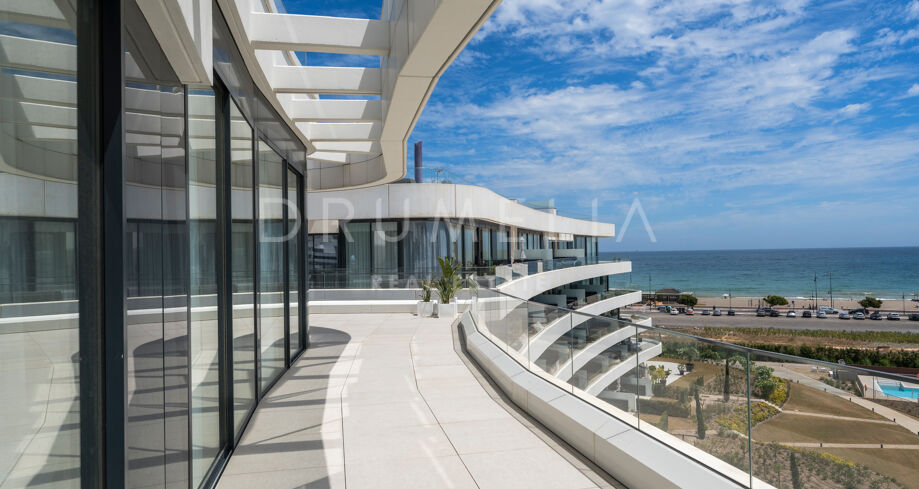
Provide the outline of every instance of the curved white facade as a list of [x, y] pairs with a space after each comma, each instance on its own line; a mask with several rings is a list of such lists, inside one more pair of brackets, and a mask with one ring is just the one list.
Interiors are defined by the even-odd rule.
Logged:
[[581, 235], [603, 237], [614, 237], [616, 227], [611, 224], [571, 218], [540, 211], [511, 200], [483, 187], [453, 184], [390, 184], [355, 190], [344, 190], [307, 194], [308, 220], [319, 228], [329, 221], [361, 219], [450, 218], [469, 220], [482, 220], [537, 231], [562, 235]]
[[526, 276], [501, 284], [496, 287], [500, 292], [522, 299], [530, 299], [548, 290], [576, 282], [593, 278], [631, 272], [631, 262], [608, 262], [558, 269]]

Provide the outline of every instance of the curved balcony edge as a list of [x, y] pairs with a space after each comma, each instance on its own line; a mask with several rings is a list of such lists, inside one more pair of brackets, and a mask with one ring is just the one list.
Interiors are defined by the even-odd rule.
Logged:
[[[555, 320], [531, 339], [530, 346], [530, 353], [533, 358], [538, 358], [560, 337], [574, 327], [588, 320], [591, 316], [568, 313]], [[641, 290], [611, 297], [582, 307], [576, 311], [588, 314], [598, 315], [636, 302], [641, 302]]]
[[[564, 383], [549, 375], [541, 376], [523, 367], [510, 351], [503, 350], [476, 328], [475, 311], [467, 310], [457, 321], [465, 340], [464, 345], [467, 352], [498, 386], [514, 403], [588, 458], [628, 487], [650, 487], [665, 489], [685, 489], [702, 487], [715, 489], [747, 487], [750, 478], [748, 474], [684, 442], [677, 440], [666, 442], [659, 439], [668, 435], [664, 432], [655, 435], [654, 427], [640, 432], [631, 416], [597, 400], [592, 403], [586, 392], [565, 387]], [[756, 489], [773, 487], [754, 479]]]
[[527, 300], [545, 291], [572, 283], [608, 275], [613, 275], [631, 272], [631, 262], [625, 261], [605, 262], [587, 265], [575, 266], [547, 271], [531, 275], [524, 276], [498, 285], [495, 289], [505, 294]]

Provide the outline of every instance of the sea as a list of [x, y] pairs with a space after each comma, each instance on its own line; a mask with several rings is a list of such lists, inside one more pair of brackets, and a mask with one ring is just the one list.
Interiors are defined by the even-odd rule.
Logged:
[[890, 300], [919, 298], [919, 247], [786, 249], [697, 251], [600, 252], [600, 260], [620, 259], [632, 261], [632, 273], [610, 276], [611, 286], [647, 290], [670, 288], [691, 292], [700, 297], [716, 297], [731, 293], [735, 297], [754, 297], [774, 294], [790, 297], [813, 297], [815, 288], [819, 297], [828, 297], [831, 289], [835, 298], [862, 298], [867, 295]]

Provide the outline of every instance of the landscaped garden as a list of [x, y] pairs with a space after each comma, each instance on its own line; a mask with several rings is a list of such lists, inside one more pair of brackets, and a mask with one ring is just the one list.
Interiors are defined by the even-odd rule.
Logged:
[[[656, 369], [653, 375], [653, 399], [639, 399], [641, 421], [650, 423], [744, 471], [748, 470], [750, 444], [747, 433], [752, 432], [752, 459], [754, 476], [777, 487], [793, 489], [806, 488], [847, 489], [919, 488], [919, 449], [891, 448], [888, 445], [908, 445], [919, 448], [919, 436], [848, 399], [779, 377], [771, 366], [758, 363], [750, 364], [751, 418], [747, 413], [747, 365], [744, 357], [704, 345], [690, 345], [682, 341], [665, 341], [662, 356], [646, 362], [646, 366], [678, 364], [683, 374], [676, 380]], [[821, 444], [840, 444], [845, 446], [822, 447]], [[747, 420], [753, 421], [748, 432]], [[874, 443], [877, 447], [863, 448]]]

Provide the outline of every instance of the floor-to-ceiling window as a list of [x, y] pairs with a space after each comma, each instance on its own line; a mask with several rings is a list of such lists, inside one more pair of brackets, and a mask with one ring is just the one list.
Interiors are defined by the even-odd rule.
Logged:
[[286, 167], [281, 157], [264, 141], [258, 141], [258, 220], [259, 224], [258, 235], [259, 274], [258, 287], [258, 324], [260, 351], [260, 378], [263, 391], [278, 376], [285, 366], [285, 343], [284, 286], [286, 279], [284, 264], [284, 245], [285, 237], [283, 215], [285, 206], [284, 201], [283, 180]]
[[127, 454], [126, 488], [188, 484], [188, 395], [187, 250], [185, 142], [185, 93], [135, 2], [125, 1], [123, 30], [125, 54], [124, 84], [124, 211], [127, 223], [124, 239], [124, 270], [127, 293], [125, 328], [127, 407], [125, 432]]
[[288, 309], [289, 353], [291, 360], [299, 352], [301, 343], [301, 318], [300, 297], [301, 272], [302, 236], [302, 215], [300, 207], [301, 182], [298, 174], [287, 168], [287, 223], [286, 234], [288, 269], [287, 277], [288, 289]]
[[231, 158], [230, 184], [231, 188], [230, 209], [232, 223], [231, 236], [231, 261], [232, 317], [230, 326], [232, 339], [234, 427], [238, 435], [248, 414], [254, 406], [256, 393], [255, 289], [254, 171], [253, 156], [253, 131], [235, 103], [231, 100], [229, 104]]
[[[302, 188], [303, 147], [275, 112], [233, 109], [230, 135], [217, 130], [215, 90], [208, 86], [186, 86], [180, 82], [135, 0], [104, 2], [84, 0], [16, 0], [0, 2], [0, 305], [3, 327], [0, 333], [0, 487], [58, 487], [196, 488], [220, 472], [221, 451], [232, 447], [232, 428], [240, 429], [257, 396], [257, 360], [280, 361], [279, 371], [285, 366], [285, 334], [291, 337], [291, 356], [303, 342], [303, 241], [298, 233], [277, 249], [269, 267], [257, 261], [254, 149], [254, 133], [247, 120], [263, 121], [254, 129], [287, 160], [269, 184], [281, 197], [282, 179], [289, 174], [290, 199], [296, 201]], [[278, 323], [258, 344], [255, 293], [277, 302]], [[215, 57], [215, 73], [232, 63], [246, 79], [246, 66], [238, 58]], [[265, 210], [269, 235], [294, 226]], [[249, 78], [250, 88], [233, 92], [234, 97], [260, 98]], [[227, 229], [216, 219], [225, 212], [233, 224]], [[75, 23], [80, 23], [81, 44], [78, 50]], [[216, 86], [230, 78], [214, 73]], [[292, 224], [302, 212], [288, 213]], [[254, 275], [260, 270], [275, 277]], [[256, 350], [271, 344], [273, 351]]]
[[188, 89], [188, 154], [190, 313], [189, 337], [190, 343], [191, 383], [191, 438], [192, 488], [200, 485], [219, 452], [220, 446], [218, 321], [216, 312], [217, 302], [217, 248], [219, 244], [216, 227], [217, 189], [217, 171], [215, 125], [215, 93], [211, 88]]
[[345, 281], [348, 287], [368, 287], [370, 283], [371, 262], [372, 258], [371, 231], [371, 222], [348, 222], [342, 224], [344, 240], [344, 255]]
[[463, 252], [463, 265], [469, 267], [475, 265], [475, 228], [465, 224], [462, 229], [463, 239], [463, 244], [462, 248]]
[[387, 221], [385, 222], [372, 222], [373, 232], [372, 243], [373, 247], [372, 260], [374, 274], [396, 274], [399, 268], [398, 257], [398, 222]]
[[0, 2], [0, 153], [0, 305], [4, 322], [0, 336], [0, 363], [3, 388], [0, 395], [0, 479], [4, 487], [26, 487], [52, 483], [61, 488], [80, 488], [79, 331], [77, 261], [77, 46], [74, 10], [80, 2], [44, 2], [42, 13], [50, 17], [24, 15], [31, 1]]

